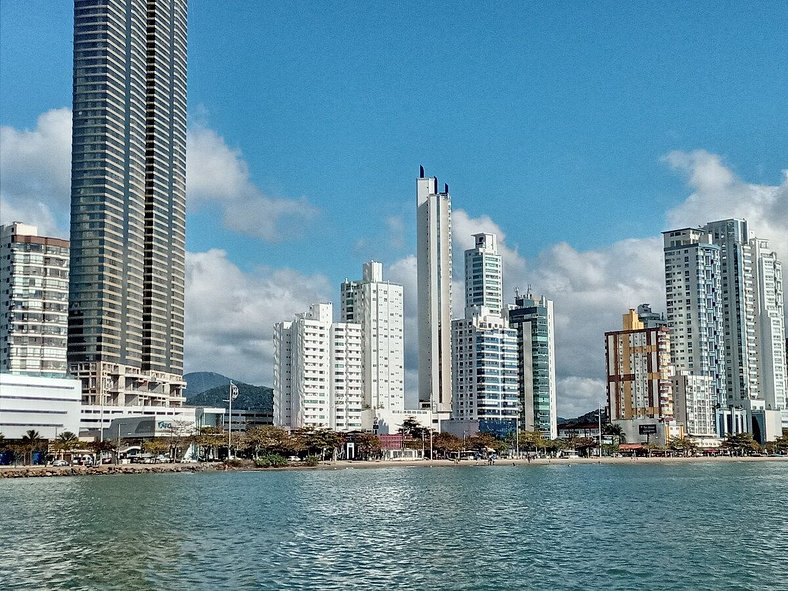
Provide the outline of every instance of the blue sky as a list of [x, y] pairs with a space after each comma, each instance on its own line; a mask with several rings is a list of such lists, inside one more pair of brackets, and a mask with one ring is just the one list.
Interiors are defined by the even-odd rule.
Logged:
[[[372, 257], [403, 268], [415, 249], [415, 179], [419, 164], [450, 185], [454, 209], [466, 212], [468, 223], [455, 224], [455, 230], [475, 230], [474, 222], [495, 224], [512, 254], [513, 275], [551, 297], [557, 245], [565, 244], [581, 261], [586, 253], [611, 254], [612, 245], [628, 240], [652, 240], [673, 221], [693, 225], [707, 219], [680, 219], [695, 194], [707, 195], [709, 207], [696, 213], [714, 218], [734, 215], [697, 176], [717, 163], [745, 186], [780, 188], [788, 157], [787, 76], [788, 12], [783, 2], [550, 3], [492, 2], [273, 3], [192, 1], [189, 10], [189, 102], [191, 130], [226, 150], [252, 196], [242, 202], [206, 184], [190, 210], [187, 235], [189, 252], [202, 254], [220, 248], [245, 282], [286, 270], [316, 282], [316, 295], [335, 298], [341, 278], [359, 275], [362, 262]], [[0, 7], [0, 124], [18, 133], [37, 129], [39, 115], [71, 104], [72, 3], [2, 1]], [[258, 232], [250, 223], [219, 222], [254, 202], [281, 212], [272, 229]], [[597, 380], [602, 369], [573, 372], [565, 360], [564, 377]], [[63, 199], [52, 197], [54, 226], [65, 229]], [[584, 308], [573, 298], [577, 311], [566, 323], [580, 322]], [[249, 371], [248, 379], [266, 380], [271, 371]], [[611, 303], [611, 319], [632, 304]], [[788, 233], [780, 217], [768, 231]], [[6, 187], [7, 209], [16, 196]]]

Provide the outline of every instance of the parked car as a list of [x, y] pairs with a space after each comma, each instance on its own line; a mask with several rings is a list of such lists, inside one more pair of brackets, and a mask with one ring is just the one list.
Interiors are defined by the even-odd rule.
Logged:
[[66, 460], [62, 459], [55, 459], [57, 460], [52, 461], [51, 465], [55, 467], [61, 467], [68, 466], [69, 464]]

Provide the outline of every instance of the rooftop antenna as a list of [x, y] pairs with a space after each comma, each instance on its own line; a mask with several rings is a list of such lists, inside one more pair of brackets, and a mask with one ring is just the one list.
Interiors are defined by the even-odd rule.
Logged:
[[418, 177], [423, 179], [425, 175], [425, 171], [423, 165], [420, 165], [420, 177]]
[[444, 193], [447, 194], [449, 193], [449, 187], [447, 183], [445, 183], [444, 186]]

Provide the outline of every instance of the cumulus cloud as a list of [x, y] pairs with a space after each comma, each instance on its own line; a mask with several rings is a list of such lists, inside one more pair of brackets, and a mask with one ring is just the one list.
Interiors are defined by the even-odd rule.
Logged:
[[248, 167], [239, 150], [228, 147], [223, 138], [214, 131], [203, 126], [189, 129], [187, 140], [187, 193], [190, 206], [197, 207], [207, 202], [219, 205], [223, 211], [223, 223], [228, 229], [250, 236], [261, 238], [267, 241], [279, 241], [285, 237], [297, 234], [304, 224], [317, 215], [317, 209], [305, 198], [274, 198], [266, 195], [251, 181]]
[[8, 126], [0, 126], [0, 223], [19, 221], [38, 225], [41, 233], [65, 235], [68, 229], [68, 216], [70, 188], [71, 144], [71, 111], [65, 107], [49, 111], [39, 116], [35, 128], [31, 130], [21, 130]]
[[205, 252], [187, 254], [185, 323], [187, 327], [185, 347], [186, 371], [216, 371], [254, 384], [271, 385], [273, 365], [272, 327], [275, 322], [291, 319], [295, 313], [305, 312], [310, 304], [329, 300], [328, 296], [333, 290], [324, 275], [304, 275], [290, 269], [261, 267], [245, 273], [230, 261], [226, 252], [217, 248]]
[[[48, 111], [40, 115], [34, 130], [21, 130], [8, 126], [0, 126], [0, 222], [22, 221], [38, 225], [40, 232], [64, 235], [68, 234], [70, 183], [72, 113], [67, 107]], [[252, 182], [247, 164], [239, 150], [231, 149], [215, 131], [203, 126], [198, 126], [189, 130], [187, 138], [187, 201], [192, 208], [211, 203], [221, 210], [224, 225], [231, 230], [271, 242], [298, 234], [305, 224], [317, 215], [317, 209], [305, 198], [278, 198], [267, 196]]]
[[651, 303], [655, 311], [663, 311], [665, 302], [661, 242], [657, 237], [645, 239], [629, 239], [617, 242], [608, 247], [586, 251], [579, 251], [565, 243], [556, 244], [542, 252], [532, 265], [528, 280], [537, 296], [542, 295], [554, 301], [558, 410], [560, 416], [574, 416], [593, 409], [605, 394], [604, 371], [604, 332], [621, 328], [622, 314], [642, 303]]
[[711, 221], [730, 218], [742, 218], [747, 219], [750, 231], [759, 237], [769, 239], [770, 244], [778, 253], [782, 261], [788, 262], [788, 170], [784, 170], [781, 185], [763, 185], [744, 182], [725, 164], [720, 156], [703, 150], [696, 150], [691, 152], [673, 151], [663, 157], [663, 161], [675, 170], [684, 175], [692, 192], [682, 203], [668, 211], [666, 217], [670, 227], [693, 227]]

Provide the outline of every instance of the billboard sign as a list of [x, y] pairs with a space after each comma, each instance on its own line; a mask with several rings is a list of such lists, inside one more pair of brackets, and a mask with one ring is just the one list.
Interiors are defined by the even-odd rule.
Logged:
[[657, 424], [644, 424], [638, 426], [639, 434], [644, 435], [657, 434]]

